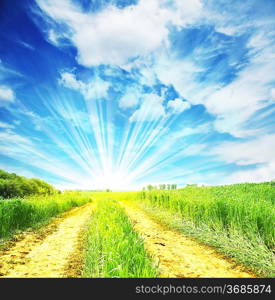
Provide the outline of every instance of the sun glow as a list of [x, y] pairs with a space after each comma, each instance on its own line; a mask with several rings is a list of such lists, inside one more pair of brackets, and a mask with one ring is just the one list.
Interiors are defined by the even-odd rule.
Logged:
[[113, 191], [114, 190], [131, 190], [135, 189], [135, 187], [131, 182], [131, 177], [129, 173], [118, 171], [106, 171], [93, 182], [93, 187], [94, 185], [95, 189], [104, 190], [109, 189]]

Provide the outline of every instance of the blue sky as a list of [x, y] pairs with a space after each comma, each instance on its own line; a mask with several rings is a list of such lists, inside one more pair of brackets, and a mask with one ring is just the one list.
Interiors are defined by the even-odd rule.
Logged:
[[275, 4], [273, 0], [226, 1], [180, 0], [22, 0], [9, 1], [1, 1], [0, 18], [0, 168], [29, 177], [39, 177], [60, 188], [93, 188], [134, 189], [149, 184], [176, 183], [180, 186], [190, 183], [207, 184], [221, 184], [268, 181], [275, 178]]

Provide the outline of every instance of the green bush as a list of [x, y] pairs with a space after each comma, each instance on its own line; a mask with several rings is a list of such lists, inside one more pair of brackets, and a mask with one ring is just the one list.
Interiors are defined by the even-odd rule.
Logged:
[[32, 195], [47, 195], [54, 194], [58, 192], [54, 187], [42, 180], [34, 178], [30, 179], [22, 176], [19, 176], [13, 173], [9, 173], [2, 170], [0, 170], [0, 197], [4, 198], [8, 198], [21, 197]]

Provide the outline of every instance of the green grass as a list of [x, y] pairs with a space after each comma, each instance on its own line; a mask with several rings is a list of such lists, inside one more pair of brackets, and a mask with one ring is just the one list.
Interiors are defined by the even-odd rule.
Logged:
[[141, 208], [151, 216], [155, 220], [170, 229], [178, 231], [195, 238], [197, 240], [207, 245], [215, 247], [218, 251], [236, 262], [245, 266], [247, 271], [251, 271], [261, 277], [274, 277], [275, 273], [274, 256], [273, 252], [264, 245], [261, 239], [257, 239], [255, 238], [252, 240], [236, 231], [230, 229], [227, 233], [222, 230], [214, 230], [205, 224], [201, 224], [200, 226], [196, 226], [193, 222], [185, 220], [181, 215], [158, 207], [149, 206], [143, 203], [144, 204], [140, 204]]
[[274, 207], [275, 195], [275, 186], [266, 184], [244, 184], [239, 185], [208, 187], [197, 187], [187, 188], [176, 191], [160, 191], [144, 192], [139, 194], [139, 199], [146, 202], [151, 205], [167, 209], [178, 213], [183, 216], [186, 220], [192, 221], [196, 225], [206, 224], [214, 230], [221, 230], [225, 231], [232, 230], [237, 231], [250, 238], [260, 238], [266, 246], [270, 248], [274, 247], [275, 237], [274, 231], [275, 211]]
[[268, 183], [250, 184], [241, 184], [222, 186], [194, 187], [189, 187], [177, 190], [160, 190], [137, 192], [128, 192], [94, 193], [93, 196], [98, 199], [109, 197], [120, 201], [127, 200], [135, 201], [149, 214], [158, 221], [172, 229], [177, 230], [194, 237], [198, 240], [206, 244], [213, 246], [220, 252], [230, 257], [237, 262], [242, 264], [260, 276], [273, 277], [275, 272], [274, 259], [275, 233], [274, 234], [275, 208], [275, 185], [273, 181]]
[[266, 276], [270, 276], [274, 275], [274, 229], [275, 211], [274, 207], [275, 193], [275, 188], [274, 183], [264, 183], [260, 184], [242, 184], [225, 186], [207, 187], [190, 187], [179, 190], [142, 192], [138, 193], [136, 199], [143, 204], [147, 211], [153, 216], [167, 225], [195, 237], [204, 242], [217, 248], [222, 252], [232, 257], [237, 261], [244, 264], [257, 273]]
[[133, 231], [131, 223], [121, 207], [114, 200], [99, 200], [96, 210], [91, 220], [90, 227], [87, 233], [87, 240], [86, 251], [84, 257], [84, 262], [83, 277], [110, 278], [146, 278], [157, 277], [157, 270], [144, 248], [143, 242], [136, 232]]
[[67, 192], [62, 194], [57, 194], [49, 196], [35, 196], [24, 199], [18, 199], [0, 200], [0, 239], [7, 239], [17, 232], [30, 228], [38, 226], [48, 221], [53, 217], [74, 207], [79, 206], [91, 201], [91, 196], [89, 193]]

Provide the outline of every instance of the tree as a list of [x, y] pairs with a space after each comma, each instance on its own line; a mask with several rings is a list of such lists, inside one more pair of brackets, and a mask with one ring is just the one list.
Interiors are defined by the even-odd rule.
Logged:
[[19, 176], [14, 173], [10, 173], [0, 170], [0, 197], [7, 198], [18, 197], [22, 197], [31, 195], [36, 194], [40, 194], [44, 195], [57, 193], [58, 192], [53, 186], [42, 180], [35, 178], [30, 179], [22, 176]]
[[150, 183], [148, 186], [147, 184], [147, 189], [148, 191], [152, 191], [154, 188]]
[[197, 187], [197, 184], [187, 184], [186, 187]]

